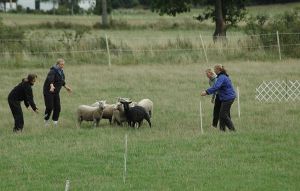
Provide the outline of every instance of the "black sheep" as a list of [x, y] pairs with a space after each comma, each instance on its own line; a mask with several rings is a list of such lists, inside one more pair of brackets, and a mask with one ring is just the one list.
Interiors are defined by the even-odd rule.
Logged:
[[144, 118], [147, 121], [151, 129], [151, 123], [149, 114], [146, 111], [143, 107], [139, 106], [129, 107], [129, 103], [130, 105], [131, 101], [128, 102], [120, 102], [124, 105], [124, 109], [125, 113], [128, 123], [129, 126], [134, 127], [135, 127], [135, 124], [138, 123], [138, 127], [140, 127], [143, 120]]

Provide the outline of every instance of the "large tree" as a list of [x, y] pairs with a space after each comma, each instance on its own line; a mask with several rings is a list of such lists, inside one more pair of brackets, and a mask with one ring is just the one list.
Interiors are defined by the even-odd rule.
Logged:
[[205, 11], [195, 18], [200, 21], [212, 18], [215, 23], [214, 39], [222, 38], [226, 37], [226, 32], [229, 26], [234, 26], [245, 17], [245, 0], [179, 0], [181, 1], [173, 0], [152, 0], [152, 11], [156, 11], [161, 15], [166, 14], [174, 16], [177, 14], [190, 11], [193, 5], [203, 6], [205, 5], [209, 6]]
[[109, 21], [108, 16], [112, 9], [112, 1], [110, 0], [96, 0], [96, 4], [94, 8], [94, 14], [101, 15], [101, 22], [103, 26], [107, 27], [109, 25]]
[[107, 6], [107, 0], [102, 0], [102, 25], [106, 27], [107, 25], [108, 27], [108, 21]]

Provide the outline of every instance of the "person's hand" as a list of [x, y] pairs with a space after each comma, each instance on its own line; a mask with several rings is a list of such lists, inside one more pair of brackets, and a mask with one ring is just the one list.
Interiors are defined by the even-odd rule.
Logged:
[[50, 84], [50, 92], [54, 92], [55, 88], [53, 84]]
[[206, 96], [207, 95], [206, 91], [203, 90], [200, 95], [202, 96]]
[[70, 93], [72, 93], [72, 89], [70, 87], [66, 86], [65, 85], [66, 90]]

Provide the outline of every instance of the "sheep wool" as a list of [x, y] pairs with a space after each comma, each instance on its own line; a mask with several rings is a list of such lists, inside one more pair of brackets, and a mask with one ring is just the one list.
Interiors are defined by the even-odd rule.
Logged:
[[99, 123], [102, 118], [103, 112], [103, 111], [105, 108], [105, 101], [99, 101], [98, 106], [99, 107], [95, 107], [87, 105], [80, 105], [77, 110], [77, 119], [80, 127], [82, 121], [93, 121], [95, 126], [99, 126]]
[[137, 124], [139, 128], [144, 118], [147, 121], [151, 129], [151, 123], [149, 114], [146, 111], [143, 107], [139, 106], [129, 107], [129, 104], [132, 102], [128, 101], [130, 102], [120, 102], [123, 104], [125, 113], [128, 123], [129, 126], [133, 127]]
[[148, 113], [150, 117], [151, 118], [153, 114], [153, 102], [149, 99], [143, 99], [139, 101], [137, 105], [143, 107]]

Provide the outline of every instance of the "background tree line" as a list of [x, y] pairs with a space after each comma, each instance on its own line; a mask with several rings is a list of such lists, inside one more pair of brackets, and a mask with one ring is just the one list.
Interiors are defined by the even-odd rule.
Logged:
[[[56, 14], [80, 14], [84, 12], [88, 12], [100, 15], [102, 14], [102, 0], [96, 0], [96, 4], [93, 10], [84, 11], [79, 7], [78, 3], [81, 1], [91, 2], [91, 0], [35, 0], [37, 7], [39, 7], [39, 2], [50, 2], [54, 4], [58, 4], [58, 10], [52, 10], [45, 13], [52, 13], [56, 11]], [[110, 13], [112, 9], [127, 8], [139, 8], [148, 9], [152, 8], [156, 0], [106, 0], [107, 5], [108, 13]], [[245, 0], [244, 2], [246, 6], [257, 5], [269, 4], [284, 3], [295, 2], [299, 2], [299, 0]], [[189, 0], [192, 9], [198, 7], [211, 5], [214, 0]], [[8, 3], [17, 2], [17, 0], [0, 0], [0, 3], [3, 8], [7, 8], [5, 2]], [[161, 3], [164, 4], [172, 3], [172, 0], [162, 0]], [[38, 12], [40, 11], [28, 10], [26, 12]], [[20, 6], [17, 12], [22, 11]], [[182, 1], [185, 2], [187, 1]]]

